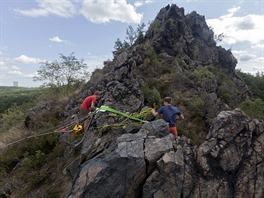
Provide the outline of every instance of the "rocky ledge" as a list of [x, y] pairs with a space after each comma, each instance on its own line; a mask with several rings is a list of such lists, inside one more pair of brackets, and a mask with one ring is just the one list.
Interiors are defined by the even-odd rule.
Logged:
[[[250, 120], [239, 108], [232, 111], [224, 111], [219, 114], [215, 120], [208, 133], [206, 141], [198, 147], [193, 146], [188, 138], [183, 136], [175, 141], [172, 136], [167, 134], [168, 126], [163, 120], [158, 120], [144, 124], [139, 131], [133, 134], [127, 133], [120, 136], [99, 154], [78, 164], [80, 167], [74, 177], [73, 185], [69, 192], [68, 197], [101, 197], [142, 197], [146, 198], [155, 197], [242, 197], [263, 197], [264, 191], [262, 184], [264, 183], [264, 168], [263, 164], [264, 148], [264, 123], [257, 120]], [[87, 155], [96, 148], [87, 147], [87, 142], [83, 144], [82, 155]], [[94, 144], [98, 148], [102, 147], [99, 137]]]

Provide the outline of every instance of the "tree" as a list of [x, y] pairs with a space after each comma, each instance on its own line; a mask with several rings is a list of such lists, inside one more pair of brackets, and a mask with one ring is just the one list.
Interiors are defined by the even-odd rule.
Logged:
[[116, 56], [120, 54], [123, 50], [133, 45], [135, 42], [139, 37], [143, 37], [143, 33], [144, 33], [143, 29], [144, 29], [146, 25], [143, 23], [138, 25], [136, 31], [130, 24], [126, 29], [126, 36], [124, 41], [122, 42], [118, 37], [117, 39], [114, 47], [115, 51], [113, 51], [113, 55]]
[[214, 36], [214, 40], [217, 42], [222, 42], [223, 38], [224, 38], [224, 34], [222, 33], [217, 35], [216, 33]]
[[237, 70], [237, 74], [242, 78], [245, 83], [246, 83], [250, 90], [253, 94], [254, 97], [262, 99], [264, 102], [264, 77], [263, 72], [257, 72], [255, 76], [251, 74], [247, 73], [244, 73], [240, 71], [242, 70]]
[[126, 29], [126, 39], [128, 42], [130, 47], [132, 45], [137, 37], [137, 33], [136, 32], [130, 24]]
[[59, 54], [61, 59], [61, 62], [56, 61], [56, 60], [52, 62], [45, 61], [47, 62], [42, 62], [40, 63], [41, 65], [39, 70], [37, 70], [37, 76], [34, 76], [33, 79], [35, 81], [44, 81], [43, 85], [54, 89], [59, 93], [63, 92], [65, 89], [67, 96], [69, 93], [69, 91], [71, 87], [77, 83], [83, 82], [89, 78], [89, 72], [86, 71], [88, 68], [87, 64], [84, 63], [83, 59], [79, 60], [75, 57], [73, 52], [68, 56], [64, 56], [63, 54]]
[[116, 50], [114, 52], [113, 50], [113, 55], [116, 56], [120, 54], [123, 50], [129, 47], [129, 43], [125, 41], [121, 42], [122, 41], [118, 38], [115, 43], [114, 49]]

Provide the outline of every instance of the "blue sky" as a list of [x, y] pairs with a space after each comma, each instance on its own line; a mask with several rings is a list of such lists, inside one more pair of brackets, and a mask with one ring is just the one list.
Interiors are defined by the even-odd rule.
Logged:
[[102, 68], [104, 60], [112, 59], [112, 53], [116, 39], [125, 40], [126, 29], [130, 24], [136, 29], [137, 25], [143, 23], [147, 24], [155, 18], [161, 8], [169, 4], [174, 4], [185, 9], [185, 14], [195, 11], [199, 14], [204, 16], [209, 26], [213, 28], [215, 34], [224, 34], [223, 42], [217, 43], [227, 49], [230, 49], [238, 61], [237, 69], [253, 74], [259, 71], [264, 73], [264, 55], [263, 51], [264, 47], [264, 0], [158, 0], [0, 0], [0, 86], [12, 86], [14, 81], [18, 81], [18, 86], [31, 87], [40, 86], [41, 82], [33, 82], [33, 78], [40, 66], [39, 62], [56, 60], [60, 61], [59, 54], [68, 55], [73, 52], [77, 59], [83, 59], [88, 65], [91, 72], [96, 68]]

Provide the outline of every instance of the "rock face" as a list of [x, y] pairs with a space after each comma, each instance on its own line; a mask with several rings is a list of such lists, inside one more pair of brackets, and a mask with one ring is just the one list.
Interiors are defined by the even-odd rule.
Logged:
[[45, 102], [34, 108], [30, 109], [28, 113], [27, 112], [27, 117], [25, 119], [25, 125], [27, 128], [34, 129], [42, 126], [40, 121], [41, 121], [43, 117], [47, 116], [53, 111], [53, 107], [56, 106], [56, 102], [52, 101], [48, 102]]
[[[83, 89], [68, 105], [62, 113], [66, 116], [75, 109], [79, 108], [80, 104], [85, 97], [92, 94], [96, 90], [101, 90], [103, 93], [98, 106], [106, 105], [124, 112], [137, 113], [145, 106], [151, 106], [160, 105], [161, 98], [167, 96], [171, 96], [175, 105], [179, 106], [184, 113], [188, 118], [178, 126], [187, 130], [192, 134], [197, 134], [197, 125], [199, 125], [199, 134], [206, 134], [210, 127], [215, 117], [222, 111], [236, 108], [240, 103], [252, 97], [252, 95], [245, 84], [236, 74], [235, 69], [237, 61], [230, 51], [216, 45], [213, 32], [207, 25], [204, 17], [195, 12], [185, 15], [183, 8], [179, 8], [174, 4], [162, 8], [155, 19], [150, 25], [145, 34], [133, 45], [128, 48], [123, 49], [112, 61], [106, 61], [103, 69], [98, 69], [93, 72], [90, 80]], [[32, 123], [28, 122], [28, 126], [35, 125], [34, 119], [31, 119]]]
[[[236, 108], [240, 103], [252, 97], [251, 93], [235, 72], [236, 60], [230, 51], [216, 46], [213, 33], [206, 24], [204, 17], [199, 15], [195, 12], [185, 15], [183, 8], [179, 8], [175, 5], [169, 5], [161, 9], [145, 34], [133, 45], [119, 53], [113, 60], [106, 63], [103, 69], [96, 70], [92, 75], [90, 80], [76, 98], [71, 100], [62, 113], [66, 112], [64, 116], [73, 113], [87, 95], [91, 95], [96, 90], [102, 90], [102, 95], [97, 106], [105, 105], [123, 112], [132, 113], [139, 112], [146, 106], [160, 105], [160, 98], [170, 95], [187, 119], [181, 123], [177, 127], [192, 137], [200, 137], [202, 143], [195, 147], [189, 139], [184, 136], [175, 141], [172, 136], [168, 134], [168, 124], [162, 120], [157, 120], [140, 125], [133, 124], [101, 112], [96, 114], [92, 129], [85, 134], [86, 138], [81, 146], [79, 158], [68, 167], [68, 171], [72, 176], [73, 182], [68, 194], [68, 198], [87, 197], [107, 197], [120, 198], [127, 197], [131, 198], [140, 197], [148, 198], [181, 197], [264, 197], [264, 191], [262, 186], [264, 182], [263, 149], [263, 133], [264, 123], [257, 120], [250, 120], [241, 110]], [[111, 127], [111, 124], [122, 122], [123, 127], [118, 129]]]
[[99, 105], [107, 105], [124, 112], [139, 112], [145, 105], [152, 106], [159, 104], [162, 97], [171, 96], [175, 105], [181, 106], [187, 118], [180, 126], [196, 134], [197, 128], [191, 125], [199, 124], [200, 133], [207, 133], [215, 117], [222, 111], [236, 108], [241, 102], [253, 97], [247, 87], [236, 74], [235, 67], [237, 62], [231, 52], [215, 45], [213, 32], [207, 25], [204, 17], [194, 12], [184, 16], [184, 9], [173, 5], [162, 8], [142, 39], [123, 51], [111, 61], [106, 62], [105, 67], [101, 70], [96, 70], [82, 92], [70, 103], [66, 109], [67, 112], [71, 111], [72, 106], [78, 107], [83, 99], [98, 89], [104, 92], [100, 100]]
[[[89, 160], [82, 164], [80, 170], [76, 176], [68, 197], [146, 197], [246, 197], [263, 197], [264, 191], [262, 185], [264, 181], [263, 151], [264, 145], [264, 123], [256, 120], [250, 120], [239, 108], [232, 111], [224, 111], [219, 114], [211, 127], [205, 142], [198, 147], [193, 147], [185, 136], [175, 141], [171, 135], [168, 135], [168, 125], [162, 120], [157, 120], [149, 123], [145, 123], [137, 133], [131, 134], [124, 134], [117, 138], [109, 148], [104, 150], [101, 154]], [[163, 130], [163, 136], [158, 135]]]

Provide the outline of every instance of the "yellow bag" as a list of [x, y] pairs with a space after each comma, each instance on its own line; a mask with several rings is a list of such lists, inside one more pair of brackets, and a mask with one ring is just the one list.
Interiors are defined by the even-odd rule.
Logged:
[[73, 129], [74, 133], [76, 134], [80, 134], [84, 132], [83, 127], [82, 125], [78, 124], [76, 124]]

